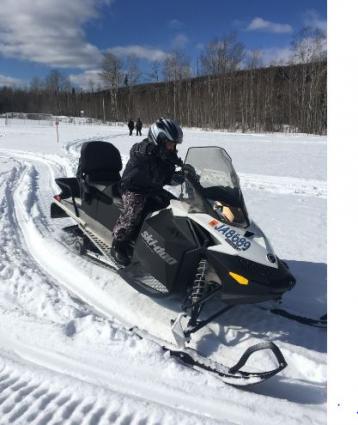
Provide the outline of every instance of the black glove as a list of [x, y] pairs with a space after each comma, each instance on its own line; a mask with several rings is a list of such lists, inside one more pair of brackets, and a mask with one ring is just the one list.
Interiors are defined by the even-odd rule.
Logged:
[[171, 180], [170, 185], [174, 185], [173, 186], [182, 184], [183, 182], [184, 184], [185, 177], [184, 179], [184, 174], [181, 172], [175, 172]]
[[189, 177], [189, 179], [198, 180], [200, 179], [196, 173], [195, 169], [192, 165], [188, 164], [184, 164], [182, 167], [182, 170], [185, 176]]

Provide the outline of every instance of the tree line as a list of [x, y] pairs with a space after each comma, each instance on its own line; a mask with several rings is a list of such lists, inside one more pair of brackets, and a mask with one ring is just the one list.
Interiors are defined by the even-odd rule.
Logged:
[[140, 72], [133, 57], [127, 64], [125, 73], [120, 59], [112, 53], [106, 53], [103, 58], [100, 76], [105, 88], [94, 90], [93, 84], [89, 91], [76, 90], [63, 75], [54, 69], [44, 82], [34, 78], [29, 89], [0, 88], [0, 112], [37, 112], [76, 116], [83, 110], [86, 116], [107, 121], [126, 121], [130, 118], [140, 117], [146, 125], [163, 116], [174, 117], [184, 126], [247, 131], [293, 131], [320, 134], [326, 133], [327, 96], [326, 92], [327, 68], [324, 39], [321, 33], [305, 28], [292, 43], [292, 65], [262, 67], [260, 52], [254, 51], [247, 55], [243, 45], [236, 38], [235, 34], [215, 39], [206, 46], [200, 57], [200, 72], [193, 78], [187, 58], [178, 50], [166, 57], [162, 64], [163, 81], [159, 81], [159, 63], [153, 63], [152, 83], [138, 84]]

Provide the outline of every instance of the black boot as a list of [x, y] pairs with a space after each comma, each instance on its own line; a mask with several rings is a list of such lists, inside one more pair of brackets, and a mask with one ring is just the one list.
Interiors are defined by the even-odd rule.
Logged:
[[130, 262], [130, 260], [128, 256], [127, 249], [128, 243], [126, 242], [118, 242], [120, 241], [113, 240], [111, 250], [111, 255], [116, 262], [118, 264], [122, 266], [127, 266]]

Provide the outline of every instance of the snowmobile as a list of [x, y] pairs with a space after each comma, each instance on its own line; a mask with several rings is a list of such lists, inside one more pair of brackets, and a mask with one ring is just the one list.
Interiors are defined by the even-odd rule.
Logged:
[[[182, 310], [171, 324], [172, 333], [175, 343], [170, 345], [159, 340], [163, 348], [186, 365], [216, 374], [224, 381], [236, 385], [243, 385], [260, 382], [280, 372], [286, 365], [285, 359], [277, 346], [271, 342], [264, 342], [248, 348], [236, 365], [229, 367], [210, 360], [188, 346], [192, 335], [236, 305], [261, 303], [270, 300], [279, 300], [285, 292], [293, 288], [295, 280], [286, 263], [277, 257], [268, 239], [256, 223], [249, 218], [238, 178], [229, 155], [223, 148], [211, 146], [188, 148], [183, 167], [183, 181], [169, 197], [168, 206], [146, 214], [132, 246], [130, 265], [123, 267], [117, 264], [111, 253], [113, 227], [121, 211], [121, 154], [115, 146], [107, 142], [95, 141], [85, 143], [82, 149], [77, 177], [57, 178], [56, 182], [61, 189], [61, 194], [55, 195], [51, 207], [51, 218], [71, 217], [75, 222], [76, 244], [80, 254], [86, 254], [113, 268], [127, 282], [138, 291], [149, 296], [158, 298], [175, 297], [182, 302]], [[242, 370], [249, 357], [257, 350], [270, 350], [279, 365], [274, 369], [264, 372], [249, 372]], [[226, 305], [204, 320], [200, 319], [203, 309], [214, 297], [219, 299]], [[136, 333], [142, 337], [151, 337], [137, 329]]]

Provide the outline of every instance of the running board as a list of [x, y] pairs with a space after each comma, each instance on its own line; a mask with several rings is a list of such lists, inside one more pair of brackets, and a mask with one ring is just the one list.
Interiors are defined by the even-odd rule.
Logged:
[[101, 265], [105, 266], [103, 267], [108, 267], [113, 270], [118, 271], [119, 267], [112, 261], [107, 259], [102, 253], [100, 254], [97, 253], [92, 251], [91, 249], [87, 249], [85, 256], [89, 257], [89, 258], [94, 260]]

